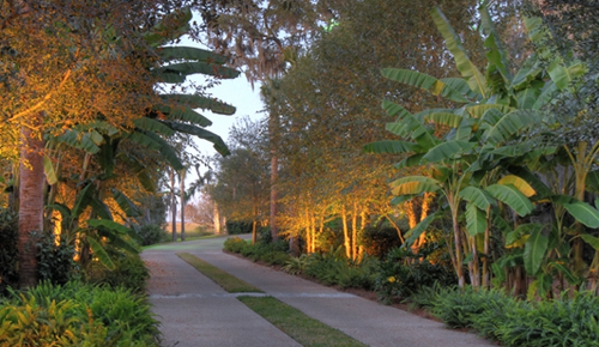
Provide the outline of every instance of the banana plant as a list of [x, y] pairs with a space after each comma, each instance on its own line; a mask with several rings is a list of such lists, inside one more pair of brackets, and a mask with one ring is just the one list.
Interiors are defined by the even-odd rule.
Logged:
[[[504, 165], [513, 162], [533, 159], [544, 153], [553, 150], [544, 148], [533, 149], [514, 141], [521, 132], [543, 120], [543, 115], [539, 110], [548, 99], [560, 75], [554, 71], [550, 73], [542, 68], [537, 56], [532, 56], [518, 73], [511, 75], [505, 55], [485, 4], [479, 8], [487, 50], [487, 68], [484, 74], [470, 61], [459, 37], [439, 8], [432, 9], [431, 14], [451, 53], [462, 78], [449, 78], [439, 79], [416, 71], [393, 68], [382, 69], [383, 77], [425, 90], [434, 95], [448, 99], [458, 107], [426, 110], [413, 114], [399, 105], [387, 100], [383, 100], [383, 107], [390, 116], [397, 116], [397, 121], [387, 124], [386, 129], [403, 140], [382, 141], [369, 144], [364, 148], [367, 152], [400, 154], [406, 157], [396, 167], [418, 166], [426, 164], [434, 167], [432, 177], [414, 176], [400, 178], [391, 184], [392, 193], [399, 197], [398, 201], [426, 192], [439, 192], [446, 200], [453, 222], [453, 245], [452, 256], [460, 286], [464, 285], [465, 279], [462, 269], [463, 258], [468, 257], [468, 265], [474, 285], [479, 282], [477, 238], [484, 234], [484, 251], [488, 253], [489, 231], [492, 207], [499, 202], [507, 205], [518, 215], [522, 217], [532, 212], [533, 205], [530, 199], [537, 192], [523, 179], [513, 174], [502, 178]], [[459, 221], [462, 202], [466, 205], [466, 233], [462, 232]], [[445, 135], [438, 137], [431, 125], [441, 125], [450, 129]], [[562, 74], [577, 73], [577, 67], [561, 70]], [[488, 273], [482, 279], [488, 286]], [[483, 272], [487, 272], [486, 259]]]
[[[211, 124], [210, 120], [194, 110], [198, 108], [208, 109], [215, 113], [229, 115], [235, 113], [235, 108], [219, 101], [200, 95], [168, 94], [159, 96], [160, 102], [140, 118], [134, 121], [134, 128], [124, 131], [102, 120], [93, 123], [77, 125], [55, 137], [47, 136], [50, 143], [54, 146], [65, 145], [83, 150], [85, 154], [84, 167], [94, 158], [101, 168], [101, 173], [91, 177], [80, 176], [77, 197], [72, 207], [57, 203], [50, 199], [50, 210], [58, 210], [63, 215], [62, 229], [69, 232], [69, 239], [73, 241], [76, 236], [91, 247], [94, 255], [110, 268], [113, 264], [102, 247], [106, 240], [117, 247], [131, 251], [135, 248], [122, 237], [126, 234], [132, 237], [136, 235], [133, 229], [118, 225], [113, 219], [109, 209], [103, 201], [105, 182], [116, 177], [115, 169], [117, 160], [124, 162], [133, 170], [142, 185], [149, 190], [154, 190], [153, 174], [143, 162], [126, 150], [122, 150], [124, 142], [132, 142], [148, 150], [158, 152], [175, 170], [181, 170], [183, 166], [177, 152], [166, 139], [177, 133], [189, 134], [212, 142], [216, 150], [223, 155], [228, 155], [228, 149], [220, 137], [202, 128]], [[161, 62], [161, 66], [149, 68], [148, 73], [154, 76], [157, 81], [165, 83], [181, 83], [191, 74], [200, 73], [221, 78], [235, 78], [240, 72], [223, 66], [226, 58], [205, 50], [188, 47], [160, 47], [165, 43], [184, 34], [192, 13], [187, 9], [183, 9], [168, 16], [151, 31], [144, 36], [150, 46], [156, 47]], [[123, 219], [135, 217], [137, 213], [135, 205], [122, 192], [112, 191], [113, 198], [119, 205], [124, 213]], [[60, 161], [55, 166], [49, 158], [45, 162], [45, 170], [50, 184], [55, 185], [58, 181]], [[92, 207], [89, 221], [80, 224], [79, 219], [88, 206]], [[175, 33], [174, 35], [165, 35], [164, 32]], [[82, 252], [86, 251], [87, 247], [82, 247]], [[164, 23], [168, 24], [171, 28], [166, 28]], [[78, 226], [85, 223], [85, 227]]]

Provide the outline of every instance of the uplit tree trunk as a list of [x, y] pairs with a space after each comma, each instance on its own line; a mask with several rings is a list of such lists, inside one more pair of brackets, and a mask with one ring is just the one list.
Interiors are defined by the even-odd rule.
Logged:
[[[43, 189], [45, 181], [43, 163], [43, 155], [44, 143], [42, 139], [35, 136], [31, 133], [30, 129], [23, 127], [21, 131], [22, 139], [20, 166], [19, 205], [18, 240], [19, 282], [19, 286], [23, 289], [32, 287], [37, 284], [36, 268], [37, 242], [36, 238], [32, 236], [32, 232], [42, 233], [43, 229], [43, 203], [44, 193]], [[41, 124], [43, 115], [42, 113], [37, 113], [32, 124]]]
[[254, 219], [252, 225], [252, 245], [254, 245], [256, 243], [257, 239], [257, 211], [256, 204], [254, 201], [254, 206], [253, 211]]
[[351, 258], [352, 260], [356, 260], [358, 255], [357, 252], [357, 240], [358, 228], [357, 224], [358, 216], [358, 211], [357, 202], [354, 201], [352, 211], [352, 230], [351, 251]]
[[177, 208], [176, 204], [175, 187], [175, 173], [173, 169], [172, 168], [169, 172], [170, 180], [170, 185], [171, 191], [170, 195], [171, 205], [171, 218], [172, 240], [173, 242], [177, 240], [176, 227], [176, 216]]
[[222, 231], [221, 223], [221, 219], [218, 207], [218, 204], [215, 202], [213, 202], [214, 211], [213, 212], [213, 221], [215, 232], [216, 235], [220, 235]]
[[342, 224], [344, 236], [344, 245], [346, 253], [346, 257], [351, 260], [351, 242], [349, 234], [347, 216], [347, 211], [345, 206], [343, 203], [342, 208], [341, 214], [342, 220]]
[[180, 213], [181, 219], [181, 240], [185, 242], [185, 177], [186, 171], [187, 170], [183, 169], [180, 174], [180, 201], [181, 209]]

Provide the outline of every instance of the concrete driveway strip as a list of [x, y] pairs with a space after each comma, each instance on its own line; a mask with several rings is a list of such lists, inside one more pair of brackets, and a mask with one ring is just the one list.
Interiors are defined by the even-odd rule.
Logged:
[[239, 347], [302, 347], [297, 342], [265, 320], [209, 279], [175, 255], [177, 249], [159, 250], [145, 250], [142, 255], [150, 270], [152, 276], [148, 284], [149, 301], [152, 303], [154, 312], [161, 323], [160, 329], [163, 334], [164, 346], [191, 347]]
[[487, 347], [496, 345], [473, 334], [448, 329], [442, 324], [390, 307], [386, 306], [301, 279], [215, 250], [204, 249], [189, 252], [251, 284], [308, 315], [372, 347]]

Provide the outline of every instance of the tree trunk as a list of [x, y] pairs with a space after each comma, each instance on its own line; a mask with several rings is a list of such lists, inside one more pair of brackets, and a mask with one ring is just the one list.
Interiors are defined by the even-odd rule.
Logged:
[[341, 213], [343, 229], [344, 237], [344, 243], [346, 254], [347, 259], [351, 259], [351, 242], [349, 234], [347, 219], [347, 213], [345, 205], [342, 205], [342, 209]]
[[213, 216], [213, 220], [215, 232], [216, 235], [220, 235], [222, 231], [221, 223], [221, 219], [217, 203], [215, 202], [213, 202], [214, 209]]
[[170, 180], [171, 196], [171, 216], [172, 240], [174, 243], [177, 239], [176, 229], [176, 215], [177, 209], [176, 205], [175, 188], [175, 174], [173, 169], [172, 168], [169, 172]]
[[180, 210], [181, 222], [181, 240], [185, 242], [185, 174], [186, 172], [184, 168], [182, 171], [181, 169], [180, 180], [180, 204], [181, 212]]
[[278, 118], [276, 114], [272, 113], [271, 112], [269, 120], [270, 145], [271, 163], [270, 192], [270, 231], [273, 243], [277, 241], [279, 232], [276, 220], [278, 212], [278, 193], [277, 189], [278, 169], [277, 142], [275, 138], [278, 131]]
[[[42, 139], [32, 136], [31, 131], [23, 126], [21, 131], [23, 144], [21, 146], [19, 198], [18, 243], [19, 278], [19, 286], [23, 289], [32, 287], [37, 284], [36, 268], [37, 264], [36, 257], [37, 253], [36, 242], [36, 238], [30, 234], [35, 231], [39, 235], [43, 230], [43, 201], [44, 193], [43, 189], [45, 181], [43, 163], [43, 155], [44, 143]], [[33, 124], [42, 122], [42, 113], [37, 113]]]
[[351, 252], [352, 258], [351, 256], [352, 261], [357, 259], [357, 232], [358, 232], [357, 228], [358, 211], [357, 202], [353, 202], [352, 215], [352, 236]]
[[453, 227], [455, 247], [455, 263], [454, 265], [457, 277], [458, 277], [458, 284], [460, 288], [465, 288], [465, 281], [462, 264], [462, 257], [460, 227], [459, 227], [457, 206], [453, 212], [452, 210]]
[[254, 245], [256, 243], [257, 239], [257, 222], [255, 219], [252, 224], [252, 245]]

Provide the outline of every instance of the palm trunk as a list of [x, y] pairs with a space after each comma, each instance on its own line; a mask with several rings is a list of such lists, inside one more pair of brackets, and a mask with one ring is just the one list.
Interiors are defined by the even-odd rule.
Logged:
[[180, 210], [181, 222], [181, 240], [185, 242], [185, 174], [186, 172], [184, 168], [182, 171], [181, 169], [180, 180], [180, 204], [181, 212]]
[[171, 194], [171, 218], [172, 240], [174, 243], [177, 239], [176, 216], [177, 206], [176, 208], [175, 186], [175, 174], [173, 169], [169, 170]]
[[[24, 289], [32, 287], [37, 284], [37, 279], [36, 268], [37, 264], [36, 257], [37, 253], [36, 242], [36, 238], [30, 233], [35, 232], [41, 233], [43, 231], [44, 183], [45, 181], [43, 163], [43, 155], [44, 143], [42, 139], [32, 136], [31, 131], [23, 126], [21, 131], [23, 143], [21, 149], [20, 171], [19, 200], [18, 243], [19, 278], [19, 286]], [[42, 113], [37, 113], [33, 123], [42, 123]]]

